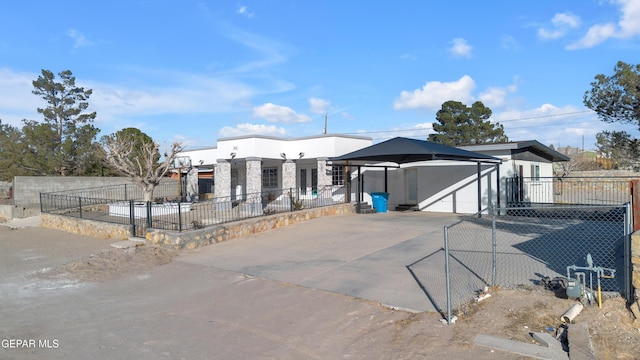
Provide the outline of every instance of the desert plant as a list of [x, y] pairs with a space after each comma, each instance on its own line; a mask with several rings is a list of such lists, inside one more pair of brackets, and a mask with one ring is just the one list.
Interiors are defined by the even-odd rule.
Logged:
[[304, 208], [303, 200], [291, 198], [291, 203], [293, 210], [300, 210]]

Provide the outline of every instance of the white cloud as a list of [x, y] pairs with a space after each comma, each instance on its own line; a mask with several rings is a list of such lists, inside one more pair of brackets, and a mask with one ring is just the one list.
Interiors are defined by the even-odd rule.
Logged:
[[17, 73], [5, 68], [0, 68], [0, 118], [3, 124], [9, 124], [20, 128], [22, 119], [41, 119], [42, 115], [38, 114], [36, 109], [46, 105], [40, 98], [32, 94], [33, 87], [32, 81], [36, 79], [38, 75], [29, 73]]
[[222, 33], [227, 37], [258, 53], [259, 59], [239, 66], [229, 72], [239, 72], [244, 73], [258, 70], [285, 62], [287, 58], [284, 53], [290, 49], [287, 45], [263, 36], [238, 29], [225, 23], [220, 25]]
[[513, 141], [536, 140], [546, 145], [563, 146], [576, 146], [582, 142], [583, 135], [585, 136], [586, 148], [592, 148], [596, 133], [603, 130], [603, 123], [596, 118], [595, 113], [569, 105], [561, 107], [546, 103], [536, 108], [525, 110], [510, 110], [494, 113], [491, 119], [492, 122], [498, 122], [504, 126], [506, 135]]
[[254, 15], [254, 13], [249, 11], [247, 7], [248, 6], [241, 6], [237, 11], [237, 13], [245, 16], [249, 18], [252, 18]]
[[76, 49], [82, 47], [92, 46], [93, 42], [90, 41], [85, 37], [86, 36], [75, 29], [72, 28], [67, 31], [68, 36], [74, 40], [74, 49]]
[[[161, 86], [149, 86], [139, 89], [103, 83], [83, 84], [82, 86], [93, 89], [93, 94], [89, 102], [94, 110], [98, 112], [98, 119], [103, 121], [111, 118], [181, 113], [188, 114], [226, 113], [244, 108], [240, 104], [245, 100], [256, 94], [256, 89], [240, 82], [203, 76], [199, 74], [191, 74], [154, 71], [153, 74], [167, 82]], [[138, 73], [139, 77], [146, 74]]]
[[580, 17], [568, 12], [566, 13], [561, 13], [555, 14], [552, 20], [552, 24], [557, 27], [561, 28], [562, 27], [575, 28], [579, 26], [581, 22]]
[[581, 49], [586, 48], [590, 48], [601, 43], [605, 41], [609, 38], [615, 35], [616, 32], [615, 25], [610, 23], [606, 24], [598, 24], [590, 27], [586, 35], [581, 39], [565, 47], [569, 50]]
[[506, 98], [509, 93], [513, 93], [517, 91], [517, 79], [515, 79], [513, 84], [506, 87], [489, 87], [479, 95], [479, 100], [483, 102], [483, 104], [493, 109], [503, 107], [506, 103]]
[[464, 75], [459, 80], [451, 82], [443, 82], [435, 81], [427, 82], [421, 89], [417, 89], [413, 91], [402, 91], [399, 98], [394, 103], [394, 109], [398, 110], [423, 108], [432, 110], [439, 109], [444, 102], [451, 100], [460, 101], [464, 103], [472, 102], [474, 98], [471, 94], [475, 87], [475, 82], [470, 76]]
[[516, 51], [520, 50], [520, 45], [515, 38], [509, 35], [503, 35], [500, 40], [500, 44], [503, 49], [508, 50]]
[[403, 54], [402, 56], [401, 54], [401, 59], [409, 60], [413, 60], [413, 61], [417, 60], [417, 57], [411, 54]]
[[636, 0], [618, 0], [617, 3], [621, 4], [621, 8], [622, 14], [619, 23], [621, 30], [619, 35], [624, 38], [629, 37], [640, 35], [640, 1]]
[[490, 108], [499, 107], [504, 105], [507, 92], [506, 88], [495, 87], [491, 87], [480, 94], [479, 98], [484, 104]]
[[627, 39], [633, 37], [640, 36], [640, 9], [640, 0], [613, 0], [610, 2], [619, 6], [620, 16], [617, 26], [612, 23], [606, 23], [596, 24], [590, 27], [585, 36], [579, 40], [567, 46], [569, 50], [588, 48], [595, 46], [611, 38]]
[[449, 51], [455, 56], [458, 57], [467, 57], [467, 58], [471, 57], [472, 46], [468, 45], [467, 41], [465, 39], [461, 38], [456, 38], [451, 41], [452, 45], [453, 44]]
[[279, 136], [287, 136], [287, 131], [283, 128], [273, 125], [253, 124], [245, 123], [243, 124], [239, 124], [235, 127], [226, 126], [220, 129], [219, 133], [220, 137], [230, 137], [246, 135], [256, 135]]
[[348, 120], [354, 120], [354, 116], [349, 113], [350, 112], [342, 111], [344, 112], [340, 112], [340, 115], [344, 118]]
[[540, 28], [538, 30], [538, 36], [543, 39], [557, 39], [562, 37], [566, 35], [569, 30], [579, 27], [581, 22], [580, 17], [571, 13], [559, 13], [555, 14], [551, 21], [552, 25], [553, 25], [552, 29]]
[[326, 100], [318, 98], [311, 98], [307, 101], [309, 101], [310, 107], [311, 112], [318, 114], [322, 114], [327, 113], [330, 106], [330, 102]]
[[313, 121], [310, 117], [304, 114], [299, 114], [289, 107], [277, 105], [271, 103], [267, 103], [253, 108], [253, 117], [267, 120], [268, 122], [277, 123], [305, 123]]

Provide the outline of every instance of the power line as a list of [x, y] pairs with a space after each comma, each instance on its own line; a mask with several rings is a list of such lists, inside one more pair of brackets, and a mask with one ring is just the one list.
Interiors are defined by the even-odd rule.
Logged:
[[534, 116], [522, 118], [514, 119], [510, 119], [499, 121], [499, 123], [528, 120], [534, 119], [545, 118], [562, 116], [579, 114], [592, 112], [589, 110], [585, 110], [583, 111], [572, 112], [557, 114], [553, 114]]
[[[426, 131], [432, 130], [432, 126], [428, 127], [422, 128], [415, 128], [401, 129], [391, 130], [369, 131], [355, 132], [343, 133], [349, 135], [369, 134], [384, 133], [412, 132]], [[510, 119], [500, 121], [497, 123], [501, 124], [505, 122], [510, 122], [527, 120], [545, 118], [555, 117], [587, 113], [592, 111], [586, 110], [587, 111], [567, 112], [569, 113], [552, 114], [528, 117], [524, 118]], [[589, 120], [584, 120], [569, 122], [564, 122], [560, 124], [550, 124], [534, 125], [518, 127], [510, 127], [510, 129], [517, 129], [530, 128], [541, 127], [562, 126], [567, 124], [578, 123], [582, 123], [595, 121], [598, 119], [591, 119]]]

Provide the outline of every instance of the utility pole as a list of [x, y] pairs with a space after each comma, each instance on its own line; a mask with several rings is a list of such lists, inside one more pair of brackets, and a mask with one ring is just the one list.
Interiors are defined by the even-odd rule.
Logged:
[[323, 134], [327, 134], [327, 119], [328, 115], [329, 114], [325, 113], [324, 118], [324, 127]]

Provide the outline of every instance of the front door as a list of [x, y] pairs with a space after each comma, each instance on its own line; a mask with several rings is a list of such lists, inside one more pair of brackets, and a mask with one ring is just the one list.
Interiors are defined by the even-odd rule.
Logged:
[[406, 168], [405, 171], [406, 176], [405, 181], [406, 203], [409, 204], [415, 205], [418, 203], [417, 188], [417, 168]]
[[307, 169], [300, 169], [300, 178], [299, 182], [300, 194], [302, 196], [306, 195], [307, 189]]
[[315, 196], [317, 195], [318, 177], [318, 173], [316, 168], [312, 169], [311, 170], [311, 181], [312, 195]]

